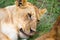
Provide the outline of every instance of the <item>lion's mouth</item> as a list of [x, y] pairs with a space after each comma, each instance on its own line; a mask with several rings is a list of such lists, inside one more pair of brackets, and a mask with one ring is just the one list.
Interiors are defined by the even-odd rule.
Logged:
[[31, 29], [30, 30], [30, 34], [25, 33], [21, 27], [20, 32], [21, 32], [25, 35], [27, 36], [31, 36], [30, 37], [35, 34], [35, 31]]

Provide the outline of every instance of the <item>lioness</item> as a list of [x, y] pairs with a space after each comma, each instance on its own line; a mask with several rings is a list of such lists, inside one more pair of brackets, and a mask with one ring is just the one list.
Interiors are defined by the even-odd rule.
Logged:
[[18, 40], [18, 34], [20, 38], [26, 39], [30, 36], [34, 35], [36, 31], [37, 20], [40, 20], [40, 18], [46, 11], [46, 9], [41, 9], [41, 10], [36, 7], [30, 3], [28, 2], [26, 1], [28, 0], [16, 0], [15, 5], [9, 6], [4, 8], [0, 8], [0, 33], [1, 37], [0, 35], [0, 40]]
[[50, 32], [49, 32], [45, 34], [40, 37], [39, 37], [36, 39], [34, 40], [60, 40], [60, 15], [54, 24], [53, 27]]

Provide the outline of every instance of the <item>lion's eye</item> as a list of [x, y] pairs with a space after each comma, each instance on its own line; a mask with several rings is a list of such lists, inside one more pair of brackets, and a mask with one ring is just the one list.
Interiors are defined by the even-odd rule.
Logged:
[[32, 15], [29, 13], [28, 14], [28, 17], [30, 20]]

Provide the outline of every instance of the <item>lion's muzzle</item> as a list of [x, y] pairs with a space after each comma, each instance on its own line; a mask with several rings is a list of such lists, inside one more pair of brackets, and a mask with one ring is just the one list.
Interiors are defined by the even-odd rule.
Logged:
[[26, 32], [25, 33], [21, 27], [20, 32], [21, 32], [25, 35], [27, 36], [31, 36], [35, 34], [37, 32], [35, 31], [31, 29], [30, 28], [30, 33], [28, 35]]

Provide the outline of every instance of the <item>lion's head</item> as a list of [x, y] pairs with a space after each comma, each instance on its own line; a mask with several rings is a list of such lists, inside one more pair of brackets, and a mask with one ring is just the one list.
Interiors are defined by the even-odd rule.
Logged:
[[[16, 0], [16, 6], [17, 4], [16, 9], [16, 15], [15, 13], [16, 17], [15, 16], [16, 19], [14, 20], [18, 21], [17, 24], [18, 22], [18, 26], [20, 29], [19, 28], [20, 32], [21, 32], [27, 36], [31, 36], [35, 34], [37, 25], [37, 20], [40, 20], [40, 18], [46, 11], [46, 9], [41, 9], [41, 10], [36, 7], [30, 3], [29, 2], [25, 2], [28, 0], [24, 1], [26, 0], [22, 1], [24, 0]], [[21, 36], [21, 35], [20, 34], [20, 36]]]

